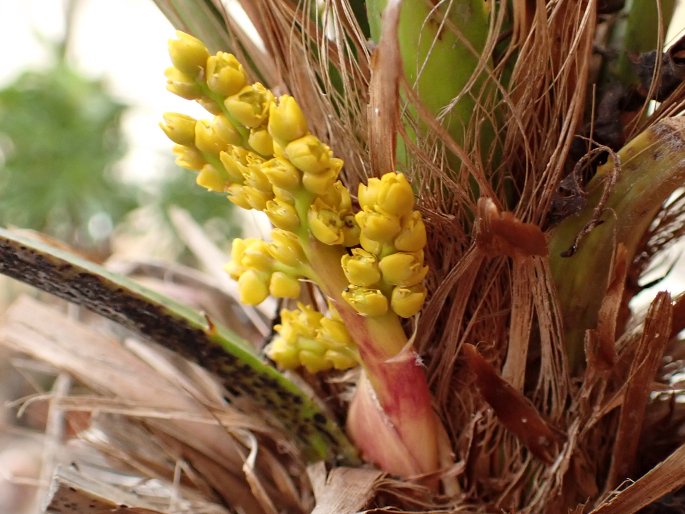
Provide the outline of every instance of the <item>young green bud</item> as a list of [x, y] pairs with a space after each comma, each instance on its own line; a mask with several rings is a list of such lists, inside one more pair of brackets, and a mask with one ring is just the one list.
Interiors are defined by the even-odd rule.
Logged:
[[426, 298], [426, 288], [422, 285], [415, 285], [410, 287], [396, 286], [393, 290], [391, 296], [391, 308], [397, 315], [404, 318], [408, 318], [419, 312]]
[[269, 291], [272, 296], [279, 298], [295, 298], [299, 297], [301, 288], [299, 281], [295, 278], [285, 273], [277, 271], [272, 274], [270, 281]]
[[372, 254], [362, 249], [354, 248], [351, 255], [344, 255], [341, 260], [342, 269], [349, 283], [357, 286], [370, 287], [380, 281], [381, 275], [376, 257]]
[[313, 135], [308, 134], [289, 143], [285, 148], [285, 153], [292, 164], [299, 169], [304, 172], [315, 174], [324, 172], [330, 169], [330, 162], [332, 155], [330, 148]]
[[351, 285], [346, 290], [341, 293], [346, 302], [352, 306], [358, 313], [368, 316], [380, 316], [386, 313], [388, 309], [388, 300], [380, 290]]
[[293, 97], [288, 95], [283, 95], [278, 99], [278, 103], [273, 103], [270, 108], [270, 113], [268, 127], [269, 133], [275, 138], [287, 143], [306, 135], [308, 131], [307, 122], [303, 113], [299, 106]]
[[231, 116], [246, 127], [251, 128], [257, 127], [263, 124], [266, 120], [269, 112], [269, 108], [273, 100], [273, 94], [260, 83], [254, 83], [243, 88], [236, 94], [229, 97], [224, 101], [224, 105]]
[[238, 285], [240, 299], [241, 303], [248, 305], [257, 305], [263, 301], [268, 297], [269, 291], [267, 284], [267, 278], [264, 274], [252, 269], [248, 269], [239, 276]]
[[425, 277], [428, 271], [428, 267], [423, 265], [423, 256], [412, 253], [402, 252], [399, 252], [385, 256], [379, 263], [379, 267], [381, 271], [384, 281], [389, 284], [408, 287], [420, 283]]
[[422, 250], [425, 247], [427, 239], [425, 226], [420, 212], [416, 211], [412, 211], [409, 215], [404, 216], [401, 221], [401, 230], [394, 241], [394, 245], [398, 250], [410, 252]]
[[227, 97], [238, 93], [247, 83], [247, 78], [240, 62], [231, 54], [224, 52], [218, 52], [217, 54], [208, 58], [207, 63], [207, 84], [209, 89], [223, 97]]
[[186, 146], [190, 146], [194, 145], [195, 135], [195, 128], [196, 120], [189, 116], [177, 113], [165, 113], [163, 116], [164, 122], [161, 122], [159, 126], [169, 138], [175, 143]]
[[290, 191], [297, 189], [300, 184], [300, 172], [291, 164], [287, 160], [279, 158], [274, 158], [263, 163], [260, 170], [266, 175], [272, 185]]
[[188, 75], [194, 78], [201, 74], [201, 70], [205, 67], [209, 54], [208, 50], [202, 41], [188, 34], [181, 31], [176, 31], [177, 39], [169, 40], [168, 45], [169, 54], [174, 67], [183, 73]]
[[198, 83], [191, 77], [185, 74], [175, 67], [170, 67], [165, 70], [165, 75], [167, 79], [167, 89], [174, 94], [185, 99], [192, 100], [200, 98], [202, 95], [202, 91]]

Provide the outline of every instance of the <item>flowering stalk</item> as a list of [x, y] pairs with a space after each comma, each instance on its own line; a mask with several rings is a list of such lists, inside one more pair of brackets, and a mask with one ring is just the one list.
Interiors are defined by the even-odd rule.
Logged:
[[228, 199], [240, 207], [264, 211], [274, 226], [270, 243], [257, 239], [235, 239], [228, 273], [238, 281], [242, 303], [258, 304], [268, 296], [296, 299], [300, 296], [300, 279], [307, 279], [317, 284], [331, 304], [326, 315], [300, 303], [297, 310], [284, 310], [268, 355], [283, 368], [305, 367], [309, 372], [348, 368], [360, 363], [364, 371], [348, 417], [348, 430], [365, 457], [391, 473], [406, 476], [435, 472], [438, 466], [443, 430], [433, 409], [424, 370], [407, 339], [400, 320], [417, 314], [427, 294], [422, 282], [428, 270], [422, 262], [426, 236], [420, 213], [414, 209], [414, 195], [406, 177], [393, 171], [359, 188], [359, 211], [355, 213], [350, 194], [338, 179], [344, 162], [334, 157], [330, 148], [309, 132], [307, 122], [295, 99], [284, 94], [278, 100], [260, 83], [249, 83], [240, 63], [231, 55], [220, 52], [212, 57], [200, 41], [179, 31], [179, 39], [170, 42], [170, 52], [174, 67], [166, 71], [169, 90], [185, 98], [198, 100], [215, 118], [197, 121], [180, 114], [166, 114], [162, 128], [176, 144], [177, 163], [198, 173], [196, 182], [209, 190], [228, 194]]

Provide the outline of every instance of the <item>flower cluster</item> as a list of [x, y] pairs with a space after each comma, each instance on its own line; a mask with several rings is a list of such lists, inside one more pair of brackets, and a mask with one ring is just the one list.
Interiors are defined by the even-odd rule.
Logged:
[[422, 283], [429, 269], [424, 264], [423, 249], [426, 243], [426, 233], [421, 214], [414, 209], [414, 194], [405, 176], [399, 173], [387, 173], [380, 178], [371, 178], [367, 185], [360, 185], [358, 197], [361, 209], [355, 216], [360, 229], [360, 248], [355, 248], [341, 259], [343, 270], [350, 284], [343, 296], [347, 302], [363, 315], [376, 316], [385, 314], [389, 308], [400, 317], [411, 317], [419, 311], [426, 297], [426, 290]]
[[281, 310], [281, 323], [274, 327], [278, 334], [267, 348], [267, 353], [282, 369], [294, 369], [303, 366], [310, 374], [331, 369], [343, 370], [356, 366], [359, 359], [357, 351], [351, 338], [337, 312], [330, 307], [328, 317], [308, 306], [298, 303], [298, 310]]

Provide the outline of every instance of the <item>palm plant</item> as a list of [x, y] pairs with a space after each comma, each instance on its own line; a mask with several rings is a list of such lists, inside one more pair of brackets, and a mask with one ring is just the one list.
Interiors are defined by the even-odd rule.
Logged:
[[[238, 450], [223, 460], [183, 439], [183, 425], [174, 432], [196, 472], [193, 484], [208, 499], [248, 512], [343, 512], [386, 506], [393, 512], [630, 512], [678, 501], [685, 448], [676, 435], [682, 416], [677, 400], [678, 334], [683, 328], [683, 297], [660, 291], [645, 311], [630, 312], [629, 305], [658, 256], [682, 235], [684, 160], [683, 131], [682, 42], [663, 48], [673, 2], [521, 1], [323, 1], [267, 0], [238, 2], [253, 26], [248, 31], [218, 1], [156, 1], [182, 33], [169, 45], [173, 66], [167, 73], [169, 90], [203, 104], [213, 117], [207, 122], [170, 114], [163, 125], [183, 166], [197, 171], [197, 183], [242, 207], [264, 210], [275, 226], [272, 244], [253, 239], [235, 241], [229, 273], [237, 279], [242, 303], [259, 304], [269, 294], [287, 299], [267, 354], [281, 367], [297, 370], [281, 375], [235, 335], [216, 323], [81, 261], [2, 233], [0, 270], [90, 307], [163, 344], [219, 376], [231, 402], [227, 405], [184, 377], [215, 416], [245, 416], [228, 432]], [[170, 435], [156, 423], [152, 432], [162, 440]], [[388, 475], [360, 465], [359, 456]], [[363, 371], [339, 372], [357, 363]], [[240, 315], [226, 322], [245, 325]], [[296, 299], [309, 304], [290, 310]], [[256, 463], [257, 446], [266, 457]]]

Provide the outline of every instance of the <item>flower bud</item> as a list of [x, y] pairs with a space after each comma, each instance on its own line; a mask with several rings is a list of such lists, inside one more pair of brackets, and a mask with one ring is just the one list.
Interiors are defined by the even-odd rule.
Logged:
[[394, 241], [394, 245], [398, 250], [411, 252], [420, 250], [424, 248], [427, 241], [425, 225], [422, 219], [421, 213], [417, 211], [413, 211], [408, 215], [403, 217], [401, 221], [401, 230]]
[[201, 151], [213, 155], [218, 155], [224, 148], [223, 141], [218, 137], [216, 135], [213, 130], [209, 120], [198, 120], [195, 126], [195, 146]]
[[257, 305], [266, 299], [269, 293], [266, 278], [264, 274], [252, 269], [248, 269], [241, 274], [238, 280], [238, 285], [240, 300], [240, 302], [249, 305]]
[[160, 123], [160, 127], [168, 137], [175, 143], [186, 146], [193, 146], [195, 138], [195, 128], [196, 120], [189, 116], [177, 113], [165, 113], [163, 116], [164, 122]]
[[297, 236], [291, 232], [278, 229], [272, 230], [272, 241], [268, 246], [269, 254], [276, 260], [290, 267], [297, 267], [306, 261], [305, 255]]
[[178, 96], [188, 100], [193, 100], [202, 97], [202, 91], [198, 83], [191, 77], [174, 67], [170, 67], [165, 70], [165, 75], [167, 79], [167, 90]]
[[414, 194], [412, 189], [406, 178], [403, 174], [391, 172], [384, 174], [381, 178], [381, 183], [376, 196], [376, 203], [377, 209], [390, 215], [399, 217], [408, 214], [412, 211], [414, 204]]
[[358, 199], [361, 209], [367, 207], [370, 209], [374, 209], [377, 202], [377, 198], [381, 185], [381, 180], [377, 178], [370, 178], [367, 182], [367, 184], [360, 184], [358, 190]]
[[231, 54], [224, 52], [218, 52], [217, 54], [208, 58], [207, 63], [207, 84], [210, 90], [224, 97], [228, 97], [237, 93], [247, 84], [247, 78], [240, 62]]
[[344, 255], [341, 260], [342, 269], [349, 283], [358, 286], [370, 287], [380, 281], [381, 275], [376, 257], [372, 254], [362, 249], [354, 248], [351, 255]]
[[183, 73], [195, 77], [199, 75], [202, 69], [206, 65], [209, 53], [204, 43], [198, 39], [188, 34], [181, 31], [176, 31], [177, 39], [173, 39], [169, 40], [168, 45], [169, 54], [174, 67]]
[[253, 208], [249, 201], [248, 196], [246, 193], [246, 186], [241, 185], [237, 184], [232, 184], [228, 186], [227, 191], [228, 192], [227, 199], [235, 205], [244, 209], [249, 210]]
[[327, 347], [340, 349], [343, 348], [354, 348], [354, 342], [346, 328], [344, 323], [340, 320], [323, 317], [320, 321], [320, 328], [317, 334], [317, 339], [323, 342]]
[[344, 240], [343, 244], [347, 247], [357, 246], [360, 242], [360, 228], [356, 221], [354, 215], [351, 213], [343, 215], [342, 220], [343, 224], [342, 229]]
[[409, 287], [396, 286], [393, 290], [391, 296], [391, 308], [397, 315], [404, 318], [408, 318], [419, 312], [426, 298], [426, 289], [421, 284]]
[[205, 96], [200, 96], [202, 97], [196, 98], [196, 102], [207, 111], [211, 114], [216, 115], [223, 113], [221, 105], [216, 103], [213, 99]]
[[302, 171], [314, 174], [318, 173], [322, 173], [330, 168], [330, 161], [332, 154], [330, 148], [313, 135], [309, 134], [289, 143], [285, 148], [286, 155], [292, 164]]
[[382, 253], [383, 247], [383, 243], [373, 239], [366, 237], [364, 233], [359, 233], [359, 242], [363, 249], [372, 254], [378, 256]]
[[300, 365], [297, 345], [290, 343], [282, 337], [276, 337], [266, 349], [266, 353], [270, 359], [277, 363], [278, 366], [283, 369], [297, 369]]
[[337, 370], [346, 370], [354, 367], [359, 364], [358, 360], [348, 352], [329, 349], [324, 355], [324, 359], [329, 363]]
[[265, 128], [252, 128], [248, 138], [248, 143], [253, 150], [262, 155], [269, 157], [273, 155], [273, 142], [272, 138]]
[[342, 230], [342, 221], [337, 213], [325, 208], [321, 208], [316, 202], [308, 209], [308, 220], [310, 231], [315, 238], [321, 242], [328, 245], [342, 244], [344, 241], [344, 236]]
[[300, 284], [297, 279], [285, 273], [277, 271], [273, 273], [271, 277], [269, 290], [271, 295], [278, 298], [297, 298], [300, 294]]
[[298, 188], [300, 183], [300, 172], [291, 164], [287, 160], [279, 158], [274, 158], [263, 163], [260, 170], [266, 175], [272, 185], [290, 191]]
[[358, 313], [369, 316], [380, 316], [386, 313], [388, 309], [388, 303], [387, 299], [380, 290], [351, 285], [346, 290], [341, 293], [343, 297]]
[[232, 117], [245, 126], [249, 128], [257, 127], [261, 125], [266, 121], [268, 114], [270, 105], [273, 101], [273, 94], [260, 83], [254, 83], [243, 88], [237, 93], [227, 98], [224, 102], [225, 107]]
[[331, 367], [323, 355], [318, 354], [311, 351], [299, 351], [299, 359], [303, 366], [308, 372], [313, 374], [318, 372], [327, 370]]
[[232, 240], [231, 259], [228, 264], [226, 264], [224, 268], [228, 272], [229, 276], [237, 281], [239, 277], [245, 270], [241, 263], [242, 257], [247, 247], [247, 243], [244, 239], [236, 238]]
[[338, 173], [334, 170], [329, 170], [322, 173], [316, 174], [305, 172], [302, 177], [302, 183], [305, 188], [312, 193], [319, 195], [323, 195], [331, 190], [338, 177]]
[[210, 191], [219, 192], [224, 192], [227, 186], [226, 178], [210, 164], [205, 164], [196, 178], [196, 183]]
[[243, 267], [266, 272], [270, 272], [273, 266], [273, 261], [268, 250], [268, 243], [258, 238], [249, 238], [245, 240], [245, 246], [240, 257], [240, 263]]
[[224, 145], [242, 145], [242, 139], [239, 133], [233, 125], [224, 114], [218, 114], [213, 119], [211, 123], [214, 133], [223, 141]]
[[[331, 188], [319, 196], [320, 200], [332, 209], [341, 212], [347, 212], [352, 210], [352, 204], [349, 190], [339, 181], [336, 181]], [[335, 163], [335, 168], [337, 168], [338, 172], [342, 169], [342, 160], [333, 158], [331, 161], [332, 168]]]
[[363, 211], [358, 212], [355, 216], [355, 218], [360, 227], [362, 232], [365, 237], [381, 242], [392, 241], [401, 230], [399, 219], [395, 216], [381, 212], [372, 210], [366, 206]]
[[267, 215], [274, 226], [280, 229], [291, 231], [295, 231], [300, 225], [298, 214], [294, 206], [286, 202], [276, 199], [267, 202], [264, 211]]
[[425, 277], [428, 271], [428, 267], [423, 265], [423, 256], [412, 253], [399, 252], [385, 256], [379, 263], [379, 267], [381, 271], [384, 281], [389, 284], [403, 286], [411, 286], [420, 283]]
[[277, 104], [273, 103], [270, 108], [270, 113], [268, 127], [269, 133], [275, 138], [287, 143], [304, 136], [308, 131], [307, 122], [301, 109], [294, 98], [288, 95], [282, 95], [279, 99]]
[[243, 183], [248, 172], [247, 168], [248, 164], [248, 156], [250, 152], [238, 146], [228, 146], [227, 149], [219, 153], [219, 158], [231, 180], [239, 184]]
[[203, 156], [196, 148], [188, 146], [179, 145], [175, 145], [171, 151], [177, 156], [175, 161], [178, 166], [195, 171], [200, 170], [206, 163], [206, 162]]

